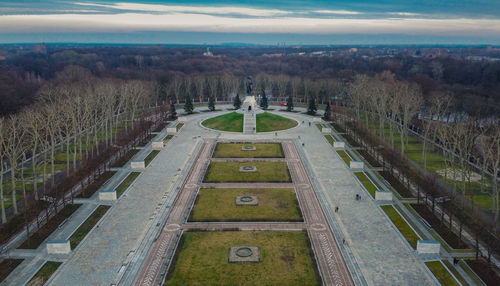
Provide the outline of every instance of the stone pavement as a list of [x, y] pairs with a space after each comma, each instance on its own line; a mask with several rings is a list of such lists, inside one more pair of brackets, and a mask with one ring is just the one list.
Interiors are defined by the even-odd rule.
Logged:
[[244, 111], [243, 114], [244, 114], [243, 131], [244, 134], [252, 134], [256, 133], [256, 116], [255, 111]]
[[[322, 279], [326, 285], [354, 285], [336, 242], [331, 232], [327, 226], [327, 222], [298, 154], [295, 144], [290, 140], [282, 141], [282, 145], [299, 203], [304, 219], [304, 223], [283, 222], [277, 223], [273, 222], [269, 223], [228, 222], [222, 223], [186, 223], [192, 206], [195, 200], [198, 187], [210, 160], [210, 156], [215, 146], [215, 140], [205, 140], [203, 146], [187, 179], [173, 206], [164, 228], [152, 248], [134, 285], [148, 286], [161, 284], [165, 276], [166, 267], [162, 266], [171, 264], [178, 242], [184, 230], [226, 230], [230, 229], [249, 230], [300, 230], [307, 229]], [[263, 185], [263, 183], [245, 183], [240, 186], [252, 188]]]
[[[170, 140], [165, 148], [136, 180], [101, 220], [99, 229], [93, 229], [69, 256], [49, 281], [50, 285], [110, 285], [118, 282], [122, 285], [131, 285], [148, 248], [156, 238], [162, 222], [173, 203], [172, 198], [187, 175], [188, 169], [200, 147], [200, 138], [239, 140], [274, 140], [293, 139], [297, 141], [297, 145], [316, 193], [320, 199], [321, 204], [336, 238], [346, 238], [346, 245], [339, 245], [349, 268], [350, 273], [362, 278], [355, 280], [357, 285], [435, 285], [436, 281], [380, 209], [370, 197], [357, 202], [353, 199], [356, 193], [363, 193], [362, 187], [356, 181], [352, 173], [332, 149], [314, 124], [308, 125], [312, 118], [305, 115], [294, 113], [280, 113], [300, 121], [296, 128], [279, 132], [277, 137], [274, 132], [250, 134], [216, 132], [199, 126], [202, 119], [224, 113], [224, 112], [194, 114], [188, 117], [188, 121], [176, 136]], [[16, 276], [16, 280], [1, 284], [21, 285], [30, 279], [49, 257], [40, 248], [34, 258], [25, 260], [8, 278]], [[74, 215], [80, 212], [79, 218], [72, 219], [54, 234], [54, 238], [68, 236], [82, 221], [89, 208], [98, 206], [88, 201]], [[113, 188], [130, 172], [129, 168], [123, 168], [112, 179], [106, 187]], [[135, 158], [143, 158], [149, 153], [150, 145], [146, 146]], [[340, 209], [339, 214], [333, 214], [332, 209], [338, 205]], [[163, 132], [157, 138], [164, 136]]]

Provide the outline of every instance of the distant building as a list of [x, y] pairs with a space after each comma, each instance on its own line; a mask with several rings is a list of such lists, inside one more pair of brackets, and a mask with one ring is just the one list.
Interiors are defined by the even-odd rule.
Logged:
[[212, 57], [213, 55], [213, 53], [211, 52], [209, 47], [208, 46], [206, 52], [203, 53], [204, 56]]
[[32, 49], [33, 52], [36, 53], [42, 54], [46, 54], [46, 47], [45, 43], [40, 44], [42, 45], [34, 45]]

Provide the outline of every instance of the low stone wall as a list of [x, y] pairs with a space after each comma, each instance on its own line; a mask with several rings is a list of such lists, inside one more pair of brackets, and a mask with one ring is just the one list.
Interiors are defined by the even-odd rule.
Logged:
[[353, 169], [363, 169], [364, 167], [364, 162], [360, 161], [350, 161], [350, 168]]
[[393, 197], [393, 195], [391, 191], [387, 190], [377, 190], [375, 194], [375, 200], [386, 201], [392, 201]]
[[47, 253], [50, 254], [67, 254], [71, 252], [70, 240], [49, 240], [46, 245]]
[[164, 145], [162, 141], [155, 141], [153, 142], [152, 143], [152, 150], [162, 150], [164, 147]]
[[334, 141], [333, 146], [335, 148], [343, 148], [341, 149], [345, 148], [345, 142], [341, 141]]
[[167, 129], [167, 133], [177, 133], [177, 128], [175, 127], [168, 127]]
[[117, 199], [116, 191], [114, 190], [103, 190], [99, 191], [99, 200], [106, 201], [113, 201]]
[[328, 128], [322, 127], [322, 133], [325, 134], [330, 134], [332, 132], [331, 128]]
[[418, 240], [417, 245], [417, 253], [422, 254], [439, 254], [440, 252], [440, 243], [436, 240]]
[[183, 116], [182, 117], [178, 117], [177, 119], [179, 123], [183, 123], [187, 122], [187, 117]]
[[135, 170], [140, 169], [145, 169], [145, 163], [142, 159], [142, 161], [132, 161], [131, 164], [131, 169]]

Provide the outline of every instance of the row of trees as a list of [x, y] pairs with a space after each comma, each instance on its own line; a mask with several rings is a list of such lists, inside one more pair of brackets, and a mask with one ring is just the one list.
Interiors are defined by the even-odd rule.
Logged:
[[[293, 101], [307, 103], [312, 97], [321, 104], [325, 103], [331, 98], [343, 92], [343, 83], [333, 80], [313, 80], [283, 75], [270, 75], [260, 73], [254, 79], [256, 94], [262, 97], [265, 93], [271, 101], [283, 101], [292, 96]], [[163, 85], [165, 98], [168, 97], [173, 98], [177, 104], [185, 101], [188, 97], [196, 102], [221, 101], [229, 102], [233, 100], [236, 94], [246, 94], [245, 77], [236, 77], [228, 75], [214, 77], [204, 76], [194, 76], [176, 77]]]
[[[494, 222], [491, 228], [496, 234], [499, 216], [498, 202], [499, 198], [498, 179], [500, 156], [500, 130], [497, 118], [475, 116], [458, 111], [454, 103], [453, 96], [445, 92], [436, 92], [425, 100], [418, 85], [406, 82], [398, 81], [392, 73], [384, 72], [373, 77], [358, 74], [348, 88], [348, 97], [344, 103], [352, 109], [351, 116], [358, 122], [364, 122], [365, 127], [371, 126], [383, 142], [388, 142], [391, 151], [396, 150], [404, 156], [405, 152], [411, 152], [409, 141], [411, 134], [418, 136], [423, 145], [420, 162], [423, 168], [418, 171], [425, 172], [432, 169], [428, 164], [428, 154], [431, 149], [443, 154], [444, 168], [431, 176], [441, 176], [444, 180], [437, 184], [442, 187], [451, 182], [454, 195], [460, 191], [461, 196], [461, 211], [465, 211], [467, 191], [471, 191], [471, 178], [475, 171], [481, 174], [480, 186], [491, 192]], [[405, 160], [411, 166], [421, 168], [409, 161]], [[374, 146], [378, 146], [381, 142], [374, 142]], [[478, 210], [468, 208], [471, 213]], [[445, 193], [432, 194], [433, 198], [437, 195]]]
[[[158, 98], [158, 85], [152, 82], [138, 81], [125, 81], [91, 78], [87, 80], [73, 81], [63, 81], [43, 86], [39, 92], [39, 102], [7, 118], [0, 118], [0, 200], [2, 223], [7, 223], [5, 203], [6, 192], [10, 191], [13, 213], [18, 215], [17, 192], [21, 191], [27, 207], [28, 192], [32, 192], [35, 201], [45, 194], [46, 188], [54, 186], [59, 166], [64, 165], [65, 175], [76, 171], [80, 160], [100, 155], [103, 150], [115, 144], [117, 139], [117, 130], [123, 127], [127, 129], [137, 119], [144, 109], [155, 104]], [[5, 183], [8, 174], [10, 184]]]

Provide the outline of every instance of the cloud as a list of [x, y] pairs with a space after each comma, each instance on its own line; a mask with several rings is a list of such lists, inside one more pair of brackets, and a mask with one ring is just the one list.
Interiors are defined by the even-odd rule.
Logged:
[[202, 6], [193, 6], [171, 5], [150, 4], [130, 3], [101, 4], [93, 3], [86, 3], [76, 2], [75, 4], [83, 6], [90, 6], [108, 8], [119, 10], [139, 11], [150, 12], [179, 13], [197, 13], [204, 14], [227, 15], [242, 15], [260, 17], [283, 15], [289, 14], [291, 12], [277, 9], [262, 9], [242, 7], [224, 6], [220, 7]]
[[355, 15], [364, 14], [361, 12], [344, 10], [314, 10], [313, 12], [321, 14], [328, 14], [345, 15]]
[[0, 16], [0, 30], [12, 33], [45, 32], [124, 32], [159, 31], [212, 32], [237, 33], [278, 33], [317, 34], [396, 34], [477, 36], [481, 35], [500, 36], [500, 19], [471, 19], [467, 18], [445, 19], [413, 18], [379, 18], [375, 19], [353, 18], [334, 18], [290, 17], [268, 17], [264, 18], [238, 17], [185, 13], [154, 14], [130, 13], [108, 14], [61, 14], [39, 15], [8, 15]]

